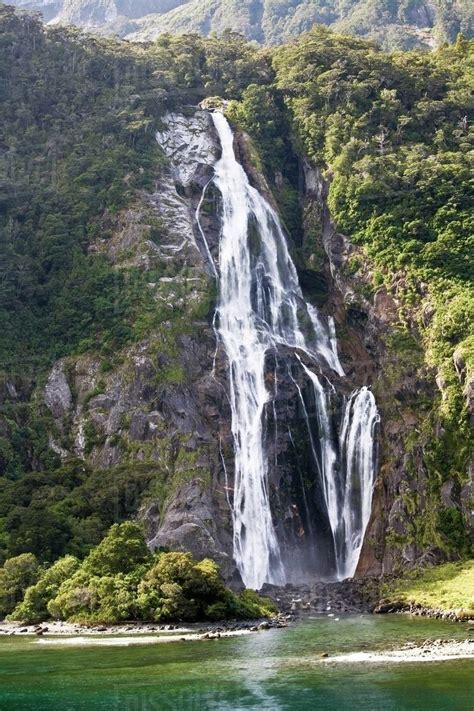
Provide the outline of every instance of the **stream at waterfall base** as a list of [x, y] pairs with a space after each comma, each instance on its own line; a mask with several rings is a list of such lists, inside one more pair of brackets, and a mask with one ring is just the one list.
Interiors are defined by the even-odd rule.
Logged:
[[419, 644], [428, 639], [465, 639], [472, 634], [466, 624], [405, 616], [342, 615], [334, 617], [322, 615], [295, 623], [286, 628], [269, 630], [245, 636], [215, 640], [129, 646], [64, 646], [58, 638], [51, 646], [35, 637], [10, 637], [0, 639], [0, 710], [119, 710], [136, 711], [252, 709], [269, 710], [353, 711], [358, 709], [382, 711], [472, 711], [474, 707], [474, 659], [425, 662], [336, 662], [320, 656], [327, 653], [330, 657], [358, 652], [380, 652], [401, 647], [408, 642]]

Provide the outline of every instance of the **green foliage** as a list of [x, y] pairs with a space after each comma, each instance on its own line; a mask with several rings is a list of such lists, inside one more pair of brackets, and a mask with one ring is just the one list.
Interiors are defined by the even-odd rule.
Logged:
[[226, 588], [214, 561], [207, 559], [198, 562], [188, 553], [162, 553], [153, 555], [147, 551], [143, 534], [139, 526], [130, 522], [113, 526], [98, 546], [94, 548], [82, 563], [70, 556], [61, 559], [52, 566], [38, 573], [34, 556], [25, 556], [7, 561], [0, 575], [5, 611], [12, 612], [8, 619], [30, 622], [42, 621], [49, 617], [85, 623], [99, 622], [113, 624], [125, 620], [172, 621], [189, 621], [270, 617], [278, 611], [273, 603], [250, 590], [236, 595]]
[[274, 172], [280, 170], [285, 157], [286, 150], [285, 143], [285, 136], [288, 130], [288, 126], [281, 97], [276, 94], [270, 87], [251, 84], [243, 91], [241, 102], [232, 102], [227, 109], [229, 117], [243, 127], [255, 140], [258, 151], [265, 162], [266, 168]]
[[462, 610], [474, 612], [474, 560], [469, 560], [458, 563], [449, 563], [420, 571], [412, 571], [400, 578], [386, 584], [383, 591], [384, 596], [390, 599], [421, 605], [436, 610]]
[[[450, 477], [460, 490], [465, 482], [472, 441], [463, 389], [474, 369], [474, 350], [472, 340], [474, 306], [473, 281], [473, 236], [472, 204], [474, 189], [470, 164], [474, 134], [467, 118], [473, 106], [470, 91], [473, 43], [460, 37], [455, 45], [427, 54], [417, 52], [386, 54], [359, 40], [336, 35], [317, 27], [299, 41], [277, 50], [274, 55], [277, 88], [282, 92], [291, 115], [297, 144], [310, 158], [325, 168], [330, 184], [328, 203], [338, 228], [362, 247], [375, 273], [374, 281], [395, 293], [400, 302], [408, 307], [422, 335], [426, 364], [437, 372], [443, 398], [431, 404], [432, 411], [421, 437], [433, 492]], [[464, 551], [464, 537], [453, 533], [453, 527], [440, 521], [444, 544], [451, 553]], [[435, 426], [440, 436], [432, 436]]]
[[99, 622], [112, 624], [125, 620], [130, 620], [135, 618], [136, 605], [135, 601], [137, 587], [142, 570], [137, 569], [128, 574], [120, 573], [113, 575], [98, 576], [86, 572], [84, 568], [80, 568], [74, 575], [63, 583], [59, 589], [58, 593], [48, 604], [48, 612], [53, 618], [85, 623]]
[[214, 561], [206, 559], [196, 564], [190, 553], [162, 553], [156, 564], [148, 571], [139, 587], [139, 603], [146, 617], [150, 615], [158, 621], [167, 621], [171, 620], [190, 621], [201, 619], [213, 620], [230, 618], [247, 619], [270, 616], [278, 612], [277, 608], [270, 600], [260, 597], [256, 592], [247, 590], [239, 595], [233, 593], [225, 587], [219, 573], [219, 568]]
[[148, 554], [141, 527], [131, 522], [113, 525], [107, 535], [99, 545], [93, 549], [83, 564], [84, 571], [102, 576], [113, 575], [120, 573], [127, 573], [131, 571], [147, 559]]
[[158, 88], [150, 87], [151, 68], [144, 58], [113, 42], [86, 41], [77, 31], [64, 29], [44, 30], [36, 19], [15, 15], [9, 7], [0, 7], [1, 142], [4, 147], [0, 164], [1, 203], [0, 212], [1, 257], [0, 326], [4, 335], [0, 349], [0, 366], [32, 367], [58, 356], [82, 351], [108, 339], [116, 345], [127, 341], [127, 297], [122, 288], [124, 279], [103, 257], [88, 254], [89, 246], [99, 237], [108, 237], [99, 217], [105, 212], [115, 213], [129, 202], [136, 189], [150, 186], [151, 168], [158, 150], [153, 139], [153, 124], [160, 109]]
[[162, 477], [162, 473], [156, 464], [138, 463], [116, 467], [105, 471], [97, 470], [93, 471], [78, 459], [52, 472], [29, 473], [16, 482], [0, 479], [3, 494], [0, 504], [0, 518], [3, 522], [3, 557], [30, 551], [35, 553], [42, 560], [52, 561], [66, 553], [82, 557], [94, 546], [98, 544], [112, 524], [121, 522], [135, 514], [145, 493], [153, 484], [155, 488]]
[[39, 569], [38, 562], [35, 556], [30, 553], [26, 553], [6, 561], [0, 571], [0, 617], [3, 617], [14, 609], [17, 603], [23, 596], [26, 589], [36, 582], [39, 574]]
[[60, 559], [50, 567], [41, 572], [37, 583], [27, 588], [22, 601], [17, 605], [12, 613], [8, 617], [9, 620], [16, 620], [31, 624], [41, 622], [47, 619], [49, 615], [48, 610], [48, 603], [57, 596], [60, 586], [75, 573], [79, 565], [79, 560], [72, 556], [67, 556]]
[[277, 605], [267, 598], [260, 596], [256, 591], [250, 590], [245, 590], [238, 595], [238, 599], [241, 617], [245, 618], [262, 617], [268, 617], [278, 612]]
[[148, 571], [139, 587], [139, 603], [145, 614], [151, 615], [158, 621], [175, 620], [188, 621], [205, 618], [208, 605], [225, 602], [227, 592], [219, 573], [219, 569], [216, 563], [206, 559], [197, 564], [189, 553], [162, 553], [159, 558], [157, 563]]
[[447, 539], [448, 543], [453, 550], [459, 553], [469, 554], [471, 547], [468, 535], [466, 531], [462, 515], [458, 509], [452, 507], [441, 509], [438, 513], [438, 531]]
[[[290, 121], [281, 93], [274, 87], [251, 84], [243, 91], [241, 100], [231, 102], [227, 109], [227, 116], [238, 126], [249, 134], [254, 142], [257, 154], [256, 168], [264, 173], [269, 180], [284, 222], [295, 243], [300, 240], [302, 227], [299, 200], [299, 166], [290, 142]], [[261, 159], [263, 166], [258, 163]]]

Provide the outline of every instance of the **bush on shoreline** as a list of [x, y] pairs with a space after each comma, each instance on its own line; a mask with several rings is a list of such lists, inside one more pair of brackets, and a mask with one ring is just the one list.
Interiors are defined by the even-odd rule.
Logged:
[[8, 614], [7, 620], [36, 623], [51, 619], [87, 624], [113, 624], [125, 621], [172, 622], [214, 621], [228, 619], [253, 619], [272, 616], [279, 611], [274, 603], [249, 590], [236, 594], [226, 587], [217, 564], [208, 558], [197, 562], [190, 553], [176, 552], [162, 552], [153, 554], [148, 551], [141, 528], [136, 524], [129, 522], [112, 526], [107, 535], [82, 562], [72, 556], [65, 556], [49, 567], [39, 568], [34, 556], [29, 556], [28, 561], [8, 560], [0, 571], [0, 597], [4, 602], [1, 614]]

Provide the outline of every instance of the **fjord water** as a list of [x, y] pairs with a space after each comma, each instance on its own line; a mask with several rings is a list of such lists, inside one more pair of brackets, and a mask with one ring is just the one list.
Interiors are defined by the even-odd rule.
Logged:
[[[305, 372], [314, 390], [318, 431], [313, 433], [302, 390], [294, 380], [305, 414], [316, 474], [321, 479], [326, 508], [333, 539], [335, 567], [331, 577], [341, 579], [354, 574], [370, 514], [375, 471], [374, 460], [374, 434], [378, 415], [374, 397], [366, 387], [357, 392], [347, 401], [340, 443], [334, 435], [331, 408], [334, 389], [329, 382], [323, 386], [320, 376], [302, 362], [299, 354], [304, 353], [316, 369], [323, 365], [341, 377], [345, 375], [338, 356], [333, 320], [321, 317], [314, 307], [304, 301], [295, 266], [291, 258], [279, 217], [264, 196], [251, 186], [247, 175], [235, 156], [233, 133], [224, 115], [218, 112], [211, 114], [222, 146], [222, 155], [215, 167], [215, 183], [222, 195], [222, 229], [219, 254], [219, 271], [218, 330], [229, 361], [230, 396], [235, 457], [235, 477], [232, 507], [234, 557], [245, 585], [259, 590], [265, 582], [282, 584], [286, 578], [271, 512], [268, 485], [268, 458], [265, 446], [264, 413], [271, 396], [267, 387], [265, 361], [269, 352], [277, 352], [282, 346], [294, 351], [294, 359]], [[319, 570], [305, 572], [317, 576]]]
[[285, 629], [277, 629], [238, 638], [125, 647], [76, 647], [46, 646], [36, 639], [0, 638], [0, 709], [20, 711], [116, 711], [191, 711], [255, 709], [276, 711], [471, 711], [474, 694], [474, 660], [456, 660], [445, 662], [362, 664], [328, 662], [321, 658], [322, 653], [333, 655], [358, 651], [381, 650], [402, 645], [407, 641], [420, 642], [428, 638], [466, 638], [466, 625], [397, 615], [387, 617], [357, 616], [308, 620]]

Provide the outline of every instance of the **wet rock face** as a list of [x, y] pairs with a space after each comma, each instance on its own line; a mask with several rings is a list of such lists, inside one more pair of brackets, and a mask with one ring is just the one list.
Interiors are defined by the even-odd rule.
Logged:
[[162, 119], [163, 127], [157, 134], [157, 140], [168, 161], [168, 179], [160, 182], [155, 201], [158, 209], [176, 243], [175, 251], [170, 247], [169, 254], [170, 258], [180, 250], [185, 242], [192, 243], [200, 255], [204, 269], [209, 276], [215, 277], [215, 265], [218, 255], [220, 225], [218, 217], [219, 194], [211, 184], [213, 173], [213, 166], [220, 156], [220, 144], [209, 112], [199, 110], [190, 115], [175, 113], [168, 114]]
[[162, 119], [163, 127], [157, 134], [157, 140], [169, 161], [169, 170], [176, 183], [183, 188], [189, 187], [199, 174], [199, 170], [205, 168], [212, 176], [212, 166], [220, 156], [220, 147], [209, 112], [203, 111], [197, 111], [189, 116], [179, 113], [169, 113]]
[[235, 568], [232, 558], [226, 551], [232, 550], [230, 510], [226, 507], [220, 513], [228, 519], [226, 526], [218, 526], [219, 518], [216, 514], [217, 501], [215, 501], [209, 488], [203, 481], [195, 480], [184, 485], [178, 490], [174, 499], [166, 510], [162, 524], [157, 533], [150, 541], [149, 545], [154, 550], [162, 547], [174, 550], [182, 550], [189, 551], [197, 558], [202, 557], [203, 552], [220, 564], [223, 575], [229, 580], [236, 575]]

